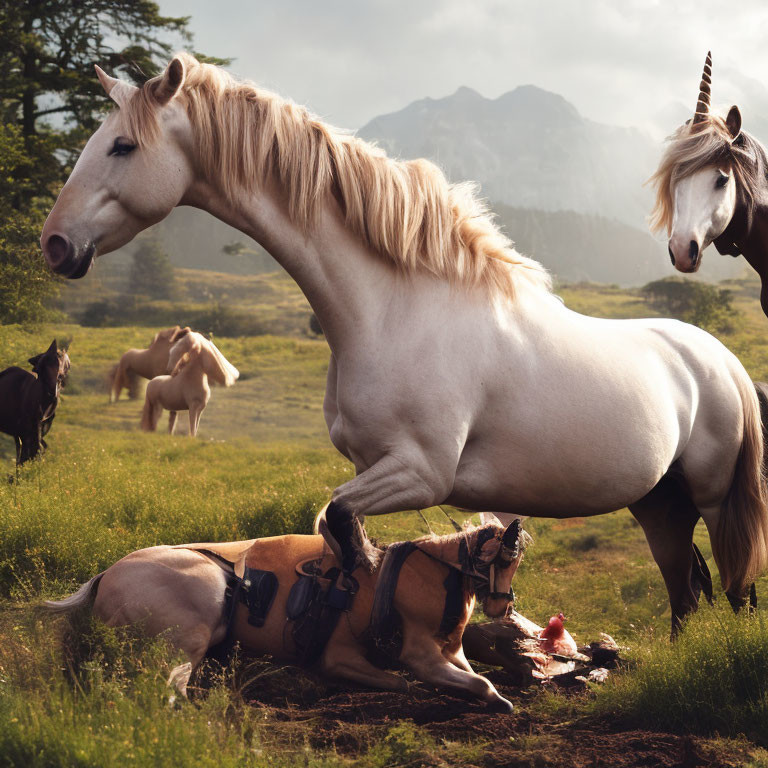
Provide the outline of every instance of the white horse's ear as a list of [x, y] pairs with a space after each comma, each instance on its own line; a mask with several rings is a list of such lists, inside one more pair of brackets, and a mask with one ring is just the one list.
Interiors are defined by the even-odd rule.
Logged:
[[107, 95], [119, 106], [123, 106], [137, 88], [134, 86], [110, 76], [96, 64], [95, 70], [99, 80]]
[[109, 97], [114, 87], [119, 81], [115, 78], [108, 75], [102, 68], [95, 64], [95, 70], [100, 83]]
[[183, 84], [185, 77], [185, 71], [183, 63], [179, 57], [175, 57], [169, 64], [155, 88], [154, 95], [156, 101], [162, 105], [168, 103], [177, 93]]
[[742, 120], [739, 108], [734, 104], [730, 109], [726, 118], [726, 125], [733, 140], [735, 140], [741, 132]]

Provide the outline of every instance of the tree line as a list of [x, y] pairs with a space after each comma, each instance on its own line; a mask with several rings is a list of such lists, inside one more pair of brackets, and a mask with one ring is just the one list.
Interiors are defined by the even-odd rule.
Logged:
[[[93, 73], [97, 63], [109, 72], [139, 84], [158, 73], [178, 45], [193, 46], [188, 17], [162, 16], [157, 3], [146, 0], [0, 0], [0, 322], [29, 322], [49, 316], [60, 282], [46, 269], [39, 249], [39, 237], [46, 215], [73, 166], [82, 147], [110, 106]], [[196, 53], [200, 59], [225, 64], [225, 59], [216, 59]]]

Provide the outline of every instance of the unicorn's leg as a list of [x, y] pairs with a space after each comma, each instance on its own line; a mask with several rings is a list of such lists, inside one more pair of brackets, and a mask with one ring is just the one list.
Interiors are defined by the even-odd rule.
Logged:
[[195, 437], [197, 434], [200, 420], [204, 406], [194, 404], [189, 407], [189, 433], [191, 437]]
[[342, 567], [345, 572], [351, 572], [359, 562], [366, 560], [363, 544], [365, 540], [361, 522], [365, 515], [376, 515], [412, 509], [422, 509], [442, 502], [449, 493], [453, 480], [444, 478], [423, 455], [415, 454], [407, 462], [390, 455], [384, 457], [353, 479], [336, 489], [320, 523], [320, 531], [328, 540], [330, 536], [335, 542], [328, 541], [333, 549], [342, 553]]
[[629, 507], [631, 511], [642, 527], [654, 558], [660, 570], [668, 592], [671, 610], [671, 635], [676, 635], [685, 616], [698, 608], [698, 583], [694, 586], [699, 570], [693, 547], [693, 531], [699, 518], [699, 512], [678, 482], [666, 476], [649, 494]]
[[168, 433], [173, 436], [177, 417], [177, 411], [170, 411], [169, 414], [168, 429]]

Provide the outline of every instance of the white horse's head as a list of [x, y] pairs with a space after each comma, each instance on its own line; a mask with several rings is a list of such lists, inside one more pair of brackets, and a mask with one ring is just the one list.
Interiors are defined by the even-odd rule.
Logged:
[[651, 226], [655, 231], [667, 229], [669, 237], [668, 249], [672, 264], [681, 272], [695, 272], [700, 266], [702, 252], [714, 241], [725, 233], [740, 203], [751, 198], [756, 179], [756, 142], [741, 131], [742, 120], [738, 107], [732, 106], [724, 119], [710, 112], [711, 54], [707, 54], [694, 117], [675, 133], [652, 180], [657, 188], [656, 206], [652, 215]]
[[[182, 200], [193, 179], [193, 154], [190, 150], [191, 134], [185, 109], [174, 98], [183, 84], [185, 73], [183, 61], [175, 57], [162, 75], [150, 81], [141, 89], [111, 77], [97, 67], [96, 71], [104, 89], [117, 106], [88, 141], [43, 228], [41, 244], [46, 261], [55, 272], [69, 278], [81, 278], [89, 269], [95, 256], [110, 252], [129, 242], [136, 234], [162, 219]], [[152, 110], [157, 118], [151, 122], [156, 136], [141, 136], [137, 116]]]

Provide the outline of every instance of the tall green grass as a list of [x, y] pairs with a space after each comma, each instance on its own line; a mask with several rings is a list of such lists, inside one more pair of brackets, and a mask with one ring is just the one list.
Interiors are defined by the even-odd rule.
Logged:
[[745, 735], [758, 744], [768, 746], [768, 622], [764, 611], [758, 611], [756, 615], [734, 614], [724, 601], [713, 607], [703, 607], [687, 621], [683, 631], [673, 644], [659, 640], [639, 642], [633, 650], [633, 668], [615, 676], [612, 682], [598, 692], [594, 707], [599, 715], [636, 726], [690, 733], [730, 736]]

